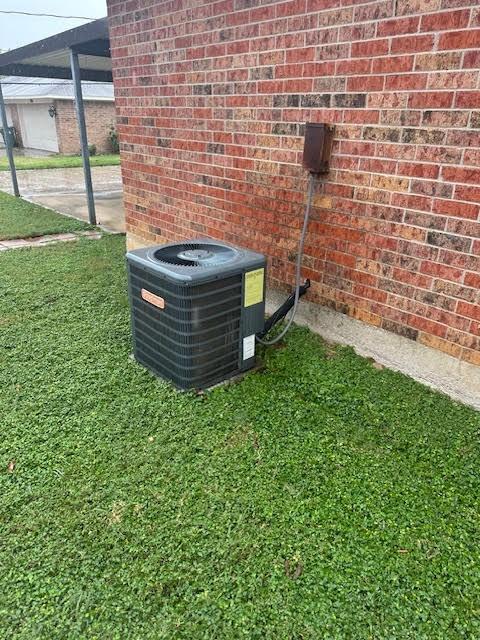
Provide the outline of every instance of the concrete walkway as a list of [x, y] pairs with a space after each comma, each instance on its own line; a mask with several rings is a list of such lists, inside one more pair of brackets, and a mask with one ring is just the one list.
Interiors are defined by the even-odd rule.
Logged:
[[[67, 215], [80, 219], [88, 221], [88, 214], [84, 184], [83, 169], [79, 168], [17, 170], [17, 175], [21, 196], [28, 200]], [[91, 167], [98, 224], [110, 231], [117, 232], [125, 232], [124, 208], [123, 207], [121, 174], [119, 166]], [[0, 176], [0, 189], [9, 193], [13, 193], [9, 171], [1, 171]]]
[[32, 237], [20, 239], [4, 240], [0, 241], [0, 251], [10, 250], [20, 248], [44, 246], [61, 242], [77, 240], [81, 238], [94, 239], [99, 239], [103, 236], [101, 232], [93, 231], [83, 231], [72, 233], [64, 233]]

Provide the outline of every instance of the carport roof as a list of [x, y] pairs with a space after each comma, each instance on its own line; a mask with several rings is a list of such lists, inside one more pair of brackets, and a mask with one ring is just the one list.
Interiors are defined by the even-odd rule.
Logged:
[[[32, 99], [62, 99], [75, 100], [73, 81], [65, 79], [55, 79], [9, 76], [1, 79], [3, 90], [4, 99], [6, 103], [10, 103], [18, 101], [26, 101]], [[84, 100], [114, 101], [113, 84], [88, 81], [82, 81], [82, 92]]]
[[102, 18], [19, 48], [0, 54], [0, 75], [22, 76], [67, 79], [71, 79], [70, 56], [70, 50], [77, 52], [82, 80], [105, 82], [112, 82], [110, 47], [107, 18]]

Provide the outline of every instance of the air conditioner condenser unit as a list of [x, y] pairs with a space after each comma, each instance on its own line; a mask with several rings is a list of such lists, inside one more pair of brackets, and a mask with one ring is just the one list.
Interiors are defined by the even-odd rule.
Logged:
[[202, 239], [134, 250], [127, 253], [128, 280], [135, 359], [155, 374], [170, 381], [180, 389], [204, 389], [244, 372], [255, 365], [255, 335], [264, 328], [266, 259], [263, 255], [216, 241]]

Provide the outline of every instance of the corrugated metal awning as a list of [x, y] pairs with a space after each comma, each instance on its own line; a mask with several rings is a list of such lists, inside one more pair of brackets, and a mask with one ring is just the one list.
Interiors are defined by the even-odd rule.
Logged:
[[[3, 89], [4, 99], [6, 103], [19, 101], [55, 99], [66, 99], [75, 100], [73, 81], [66, 79], [57, 79], [11, 76], [1, 78]], [[110, 101], [114, 101], [113, 84], [88, 81], [82, 81], [82, 92], [85, 101], [91, 100]]]

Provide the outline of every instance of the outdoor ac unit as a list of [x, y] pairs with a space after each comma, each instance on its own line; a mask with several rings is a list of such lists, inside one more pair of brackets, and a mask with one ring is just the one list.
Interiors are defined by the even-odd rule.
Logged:
[[255, 336], [264, 326], [265, 257], [259, 254], [212, 240], [194, 240], [184, 243], [174, 243], [127, 252], [128, 275], [135, 359], [154, 373], [171, 381], [181, 389], [203, 389], [243, 372], [255, 365]]

